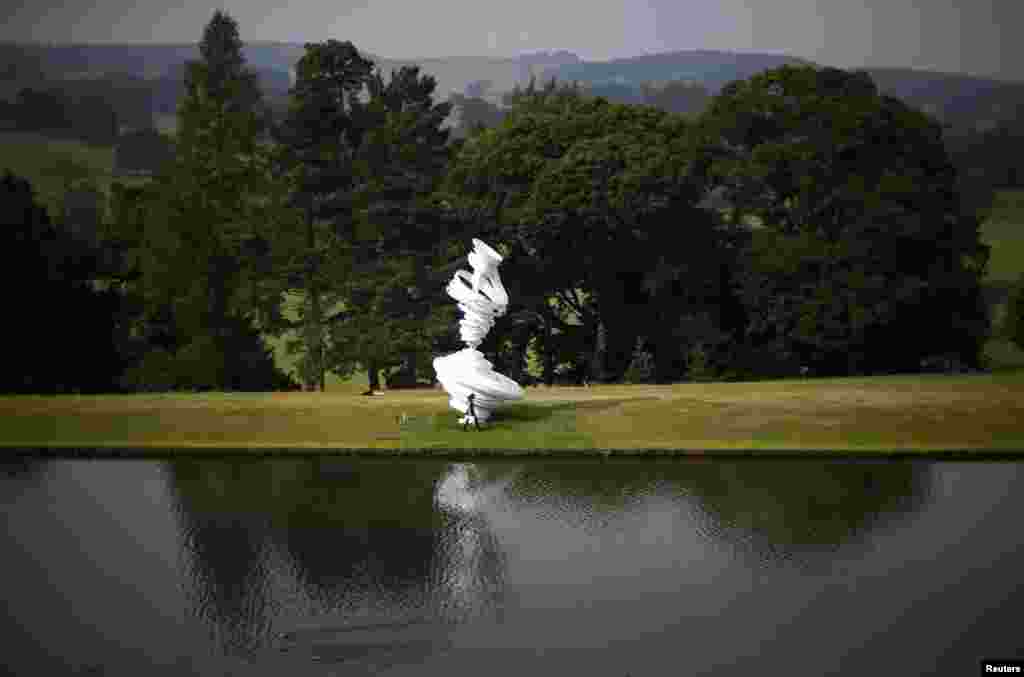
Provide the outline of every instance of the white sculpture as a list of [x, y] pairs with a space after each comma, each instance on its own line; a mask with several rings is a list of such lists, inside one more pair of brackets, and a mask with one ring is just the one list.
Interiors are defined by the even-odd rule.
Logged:
[[[500, 279], [498, 266], [504, 258], [482, 241], [474, 238], [472, 242], [474, 248], [468, 257], [473, 273], [462, 270], [457, 271], [445, 290], [457, 302], [464, 316], [460, 323], [460, 337], [468, 347], [455, 353], [434, 359], [433, 364], [439, 382], [450, 397], [450, 407], [467, 415], [469, 394], [474, 394], [474, 410], [480, 422], [488, 421], [493, 411], [504, 401], [523, 399], [523, 388], [510, 378], [493, 371], [493, 365], [476, 349], [494, 324], [495, 320], [507, 311], [508, 297]], [[460, 424], [470, 423], [469, 415], [459, 419]]]

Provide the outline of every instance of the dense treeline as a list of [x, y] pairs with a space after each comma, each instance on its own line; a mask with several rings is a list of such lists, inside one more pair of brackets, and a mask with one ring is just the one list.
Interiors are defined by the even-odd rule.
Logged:
[[[578, 96], [585, 98], [603, 98], [612, 103], [650, 106], [666, 112], [678, 113], [695, 116], [702, 112], [710, 102], [711, 95], [707, 88], [698, 82], [683, 80], [670, 80], [662, 82], [644, 82], [639, 88], [613, 83], [581, 85], [574, 83], [574, 89]], [[500, 124], [514, 107], [524, 99], [525, 91], [536, 91], [536, 78], [532, 78], [526, 88], [517, 87], [501, 96], [502, 108], [483, 97], [491, 84], [487, 81], [473, 81], [466, 86], [464, 94], [452, 93], [449, 99], [458, 113], [458, 123], [452, 131], [457, 138], [465, 138], [478, 129], [494, 127]]]
[[[527, 353], [539, 355], [543, 381], [660, 381], [915, 372], [937, 363], [978, 369], [990, 321], [980, 289], [989, 251], [978, 241], [982, 202], [968, 195], [937, 121], [878, 91], [866, 73], [788, 65], [729, 85], [713, 98], [687, 82], [645, 88], [648, 106], [616, 103], [573, 86], [531, 85], [508, 96], [502, 117], [451, 135], [443, 124], [453, 106], [483, 100], [484, 82], [455, 102], [435, 103], [435, 79], [407, 66], [386, 76], [348, 41], [307, 44], [282, 118], [268, 118], [256, 75], [245, 63], [236, 22], [219, 11], [204, 30], [199, 60], [187, 63], [173, 152], [145, 186], [116, 185], [89, 256], [67, 253], [78, 231], [68, 210], [55, 227], [35, 205], [26, 184], [10, 177], [4, 185], [19, 206], [4, 213], [25, 256], [51, 279], [49, 314], [36, 310], [22, 335], [25, 375], [3, 379], [5, 390], [118, 389], [263, 389], [292, 387], [288, 377], [276, 370], [261, 336], [297, 333], [290, 349], [300, 354], [298, 378], [309, 388], [323, 388], [326, 373], [368, 372], [371, 387], [430, 382], [430, 357], [458, 348], [456, 307], [443, 290], [474, 236], [494, 244], [506, 257], [501, 270], [513, 304], [481, 347], [500, 371], [527, 382]], [[45, 340], [64, 317], [51, 310], [72, 301], [92, 312], [77, 328], [94, 334], [107, 382], [77, 374], [66, 361], [49, 360]], [[283, 298], [297, 292], [304, 301], [297, 322], [285, 318]], [[68, 259], [99, 263], [67, 269]]]
[[63, 224], [52, 223], [47, 210], [38, 204], [28, 182], [7, 172], [0, 181], [0, 202], [3, 206], [0, 228], [0, 256], [4, 258], [0, 273], [9, 292], [8, 311], [12, 321], [3, 335], [4, 353], [12, 358], [0, 382], [0, 391], [20, 393], [102, 392], [118, 389], [117, 379], [122, 370], [122, 356], [117, 349], [127, 338], [121, 299], [113, 289], [98, 291], [91, 282], [104, 275], [104, 261], [99, 248], [86, 237], [82, 237]]
[[116, 172], [149, 174], [163, 170], [174, 158], [174, 148], [172, 140], [154, 128], [145, 128], [120, 134], [115, 147], [114, 166]]
[[983, 180], [986, 185], [1001, 189], [1016, 189], [1024, 187], [1024, 106], [1019, 115], [1008, 121], [1001, 122], [988, 129], [967, 131], [963, 133], [951, 136], [949, 145], [951, 154], [956, 164], [976, 178]]
[[78, 139], [98, 145], [112, 145], [121, 129], [135, 129], [153, 126], [152, 102], [154, 85], [144, 79], [125, 74], [110, 74], [103, 77], [73, 80], [50, 79], [41, 74], [38, 78], [27, 78], [23, 73], [9, 81], [17, 84], [12, 100], [0, 102], [0, 128], [43, 133], [49, 136]]
[[24, 88], [19, 91], [15, 102], [4, 104], [0, 111], [0, 118], [5, 128], [20, 131], [41, 132], [51, 136], [78, 139], [96, 145], [111, 145], [116, 142], [119, 130], [119, 120], [115, 109], [102, 95], [94, 93], [73, 97], [61, 89], [38, 89]]

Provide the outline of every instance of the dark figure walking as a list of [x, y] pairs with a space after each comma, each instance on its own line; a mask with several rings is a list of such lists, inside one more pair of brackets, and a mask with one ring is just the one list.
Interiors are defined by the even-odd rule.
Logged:
[[480, 427], [475, 408], [475, 402], [474, 404], [475, 394], [471, 393], [468, 397], [468, 410], [463, 425], [464, 432], [467, 430], [471, 419], [477, 431], [479, 431]]

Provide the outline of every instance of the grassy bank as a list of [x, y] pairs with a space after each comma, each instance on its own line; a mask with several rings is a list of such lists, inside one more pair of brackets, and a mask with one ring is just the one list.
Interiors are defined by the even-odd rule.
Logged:
[[524, 401], [507, 406], [483, 431], [462, 431], [443, 391], [390, 391], [374, 397], [360, 397], [356, 385], [340, 386], [327, 393], [178, 394], [110, 396], [0, 397], [0, 447], [114, 448], [148, 450], [201, 449], [378, 450], [381, 454], [487, 450], [551, 453], [569, 451], [599, 453], [603, 450], [748, 450], [925, 451], [951, 449], [1024, 450], [1024, 370], [990, 374], [954, 376], [903, 376], [743, 383], [530, 388]]

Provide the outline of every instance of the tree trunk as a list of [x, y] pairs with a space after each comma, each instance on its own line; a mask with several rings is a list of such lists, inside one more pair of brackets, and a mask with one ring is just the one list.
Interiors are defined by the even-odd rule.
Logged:
[[[598, 295], [598, 309], [600, 313], [600, 323], [599, 328], [603, 333], [601, 364], [598, 365], [605, 380], [618, 381], [622, 379], [630, 364], [639, 332], [638, 328], [643, 319], [642, 308], [637, 305], [638, 300], [633, 294], [637, 293], [633, 287], [639, 284], [638, 280], [629, 276], [617, 276], [622, 282], [618, 285], [604, 287]], [[625, 284], [629, 284], [631, 288], [627, 289]], [[595, 355], [598, 348], [595, 344]]]
[[407, 366], [409, 374], [411, 386], [415, 387], [417, 383], [417, 376], [418, 354], [415, 352], [410, 352], [407, 356]]
[[528, 332], [524, 332], [525, 336], [522, 337], [514, 343], [514, 355], [515, 363], [512, 371], [514, 375], [513, 379], [519, 382], [525, 381], [528, 374], [528, 361], [527, 354], [531, 337]]
[[320, 392], [325, 392], [325, 377], [326, 373], [325, 364], [325, 344], [322, 333], [319, 333], [320, 355], [318, 363], [319, 365], [319, 375], [320, 379], [319, 384]]
[[541, 315], [544, 321], [543, 362], [543, 380], [548, 387], [553, 385], [555, 374], [555, 360], [553, 340], [553, 329], [551, 319], [548, 315]]
[[307, 243], [306, 293], [310, 304], [310, 311], [307, 320], [307, 352], [312, 358], [315, 372], [313, 385], [323, 392], [325, 388], [325, 379], [323, 353], [322, 313], [319, 292], [316, 282], [316, 266], [314, 259], [316, 246], [312, 205], [307, 208], [306, 220], [307, 232]]
[[379, 370], [378, 364], [375, 360], [371, 360], [367, 366], [367, 371], [369, 390], [376, 391], [380, 389]]
[[603, 320], [598, 320], [594, 332], [594, 349], [590, 360], [588, 377], [591, 383], [595, 382], [600, 383], [604, 381], [605, 377], [605, 362], [607, 345], [606, 342], [606, 332], [605, 325]]
[[227, 369], [228, 342], [227, 337], [227, 303], [225, 259], [215, 254], [210, 261], [211, 267], [209, 278], [210, 294], [209, 328], [212, 334], [216, 351], [215, 362], [216, 373], [213, 380], [213, 387], [222, 390], [228, 390], [231, 377]]

